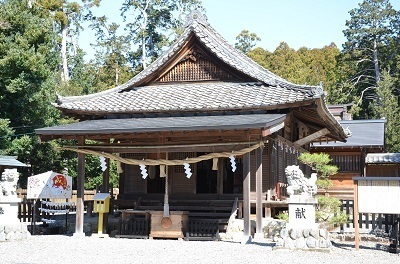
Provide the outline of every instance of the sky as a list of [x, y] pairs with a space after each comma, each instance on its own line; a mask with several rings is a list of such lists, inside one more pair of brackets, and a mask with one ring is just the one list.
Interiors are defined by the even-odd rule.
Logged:
[[[234, 45], [238, 34], [245, 29], [252, 33], [256, 34], [262, 39], [255, 45], [271, 52], [273, 52], [280, 43], [284, 41], [292, 48], [297, 50], [301, 47], [314, 48], [321, 48], [334, 42], [340, 50], [346, 39], [342, 32], [345, 28], [346, 20], [350, 19], [349, 11], [357, 7], [363, 0], [201, 0], [206, 10], [206, 15], [211, 26], [225, 38], [230, 44]], [[102, 0], [102, 6], [95, 11], [96, 14], [105, 15], [112, 21], [118, 23], [122, 21], [119, 9], [124, 0]], [[85, 30], [81, 35], [79, 42], [79, 46], [85, 50], [89, 55], [93, 52], [89, 44], [95, 42], [95, 38], [89, 30]], [[400, 9], [400, 0], [390, 0], [396, 10]]]

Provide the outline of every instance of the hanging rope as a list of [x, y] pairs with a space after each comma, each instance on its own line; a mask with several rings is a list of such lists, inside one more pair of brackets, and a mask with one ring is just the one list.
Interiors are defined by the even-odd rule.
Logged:
[[57, 149], [63, 150], [67, 150], [74, 151], [79, 153], [88, 154], [99, 156], [103, 156], [126, 164], [135, 165], [165, 165], [169, 166], [178, 165], [182, 165], [185, 163], [195, 163], [200, 162], [205, 160], [209, 160], [214, 158], [227, 157], [232, 156], [230, 155], [239, 156], [248, 153], [260, 147], [264, 146], [264, 142], [260, 142], [252, 146], [236, 151], [232, 152], [228, 152], [212, 153], [200, 156], [199, 157], [187, 158], [183, 160], [174, 160], [160, 159], [156, 160], [150, 159], [145, 159], [141, 160], [124, 158], [117, 155], [118, 154], [114, 154], [103, 152], [95, 151], [87, 149], [74, 147], [61, 147]]

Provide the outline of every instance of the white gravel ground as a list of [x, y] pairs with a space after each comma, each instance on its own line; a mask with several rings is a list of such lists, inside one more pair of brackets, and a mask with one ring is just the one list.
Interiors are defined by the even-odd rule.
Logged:
[[393, 264], [400, 263], [400, 255], [387, 252], [381, 245], [369, 242], [361, 242], [360, 250], [356, 251], [352, 242], [336, 242], [330, 253], [322, 252], [279, 250], [273, 250], [273, 243], [257, 243], [243, 244], [231, 242], [161, 240], [161, 239], [148, 240], [119, 238], [101, 238], [87, 237], [81, 238], [59, 235], [32, 236], [26, 240], [16, 241], [0, 242], [0, 264], [47, 264], [77, 263], [81, 264], [92, 263], [203, 263], [283, 263], [287, 264], [298, 263], [306, 264], [311, 263], [358, 263], [378, 264], [387, 263]]

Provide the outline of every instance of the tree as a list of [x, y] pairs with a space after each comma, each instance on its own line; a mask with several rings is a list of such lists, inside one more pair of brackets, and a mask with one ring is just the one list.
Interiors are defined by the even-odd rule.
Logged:
[[292, 82], [297, 83], [304, 83], [304, 76], [308, 75], [307, 69], [304, 63], [298, 53], [285, 42], [281, 42], [279, 45], [271, 55], [267, 57], [268, 63], [268, 69], [269, 69], [276, 74]]
[[[53, 17], [55, 24], [54, 28], [57, 33], [60, 32], [61, 36], [60, 50], [61, 58], [61, 80], [64, 82], [68, 82], [69, 80], [68, 57], [67, 52], [67, 38], [71, 25], [71, 19], [76, 18], [79, 13], [80, 6], [77, 2], [73, 2], [52, 0], [37, 0], [32, 6], [32, 2], [30, 5], [33, 8], [42, 8], [47, 11], [49, 15]], [[72, 36], [72, 34], [69, 35]]]
[[[159, 56], [164, 47], [171, 43], [171, 41], [182, 33], [183, 29], [183, 15], [189, 12], [190, 9], [197, 5], [201, 9], [201, 0], [125, 0], [121, 9], [124, 20], [132, 21], [126, 24], [126, 29], [129, 33], [133, 45], [138, 47], [136, 51], [131, 52], [129, 57], [134, 69], [140, 67], [144, 69], [155, 59]], [[129, 19], [127, 16], [129, 13]]]
[[339, 85], [345, 71], [339, 61], [340, 51], [334, 43], [325, 46], [321, 49], [311, 49], [304, 47], [299, 48], [297, 51], [289, 47], [288, 43], [282, 42], [272, 53], [258, 47], [249, 51], [248, 56], [264, 67], [291, 82], [310, 85], [320, 85], [322, 82], [324, 90], [327, 92], [326, 100], [330, 103], [348, 103], [349, 96], [345, 95], [346, 90], [343, 85]]
[[41, 10], [35, 9], [28, 9], [22, 1], [13, 0], [9, 0], [0, 5], [0, 17], [10, 25], [0, 30], [0, 118], [11, 120], [10, 121], [9, 127], [30, 127], [32, 131], [26, 131], [27, 133], [32, 132], [34, 128], [42, 127], [54, 124], [57, 114], [50, 102], [54, 100], [55, 75], [57, 67], [57, 62], [53, 47], [55, 37], [52, 31], [52, 20], [47, 17]]
[[250, 33], [247, 29], [243, 30], [240, 33], [236, 38], [235, 48], [239, 49], [241, 51], [246, 54], [255, 46], [258, 41], [261, 41], [261, 37], [260, 39], [255, 33]]
[[96, 64], [101, 66], [101, 70], [99, 66], [99, 72], [104, 70], [105, 74], [98, 75], [99, 79], [104, 82], [107, 89], [125, 82], [130, 78], [132, 74], [128, 64], [127, 55], [129, 51], [129, 39], [124, 36], [118, 36], [117, 32], [119, 27], [119, 25], [115, 23], [107, 24], [107, 18], [104, 16], [94, 19], [90, 27], [95, 31], [95, 35], [97, 38], [97, 43], [92, 45], [96, 47]]
[[351, 19], [345, 22], [347, 27], [343, 32], [347, 40], [344, 46], [345, 59], [347, 59], [352, 66], [351, 76], [348, 78], [355, 87], [359, 98], [357, 104], [363, 104], [363, 113], [360, 114], [365, 117], [371, 114], [369, 105], [371, 101], [368, 102], [364, 99], [376, 99], [376, 89], [380, 79], [381, 67], [385, 68], [392, 55], [386, 48], [396, 34], [394, 27], [396, 23], [396, 12], [393, 8], [388, 0], [364, 0], [357, 8], [350, 10]]
[[260, 47], [256, 47], [248, 52], [247, 55], [260, 65], [269, 70], [274, 71], [270, 68], [269, 67], [269, 61], [268, 59], [270, 55], [271, 57], [271, 52], [268, 51]]
[[127, 22], [127, 27], [132, 37], [133, 44], [139, 46], [138, 50], [132, 54], [132, 61], [135, 68], [141, 65], [144, 70], [146, 68], [152, 57], [154, 58], [158, 56], [162, 46], [166, 44], [167, 37], [163, 32], [167, 31], [169, 27], [169, 23], [172, 19], [172, 8], [169, 0], [125, 0], [121, 9], [125, 22], [126, 20], [126, 15], [130, 10], [130, 17], [129, 21], [133, 21], [128, 23]]
[[14, 134], [14, 130], [9, 127], [10, 121], [11, 120], [5, 119], [1, 119], [0, 117], [0, 155], [2, 155], [6, 154], [5, 151], [10, 147], [13, 134]]
[[394, 95], [395, 87], [395, 78], [391, 77], [387, 71], [382, 72], [382, 77], [378, 85], [377, 93], [378, 97], [375, 103], [374, 109], [378, 118], [382, 118], [387, 120], [386, 127], [385, 135], [385, 139], [386, 151], [391, 152], [400, 152], [400, 136], [399, 132], [400, 124], [400, 108], [398, 98]]
[[[80, 22], [86, 19], [90, 19], [91, 15], [90, 8], [99, 5], [101, 0], [82, 0], [83, 4], [81, 6], [78, 2], [65, 0], [38, 0], [34, 1], [29, 1], [28, 6], [31, 8], [37, 8], [42, 9], [47, 12], [49, 16], [53, 18], [54, 26], [53, 28], [56, 34], [61, 35], [60, 41], [57, 41], [57, 48], [60, 52], [61, 60], [61, 81], [67, 84], [70, 78], [69, 74], [68, 55], [71, 51], [74, 57], [76, 53], [76, 38], [79, 34], [81, 27]], [[70, 41], [67, 41], [69, 37]]]

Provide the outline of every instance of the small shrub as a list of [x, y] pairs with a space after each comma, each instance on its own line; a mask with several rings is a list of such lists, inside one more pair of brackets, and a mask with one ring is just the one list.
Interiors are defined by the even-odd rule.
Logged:
[[285, 220], [283, 221], [288, 222], [289, 220], [289, 215], [287, 211], [283, 212], [279, 214], [276, 215], [277, 218], [281, 220]]
[[333, 197], [319, 196], [318, 199], [318, 203], [316, 213], [316, 220], [319, 222], [323, 222], [328, 223], [333, 225], [337, 225], [344, 224], [348, 222], [348, 215], [344, 212], [340, 211], [340, 207], [343, 203], [337, 198]]

